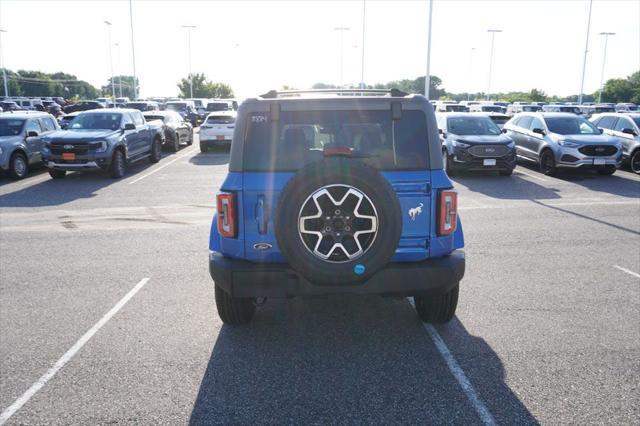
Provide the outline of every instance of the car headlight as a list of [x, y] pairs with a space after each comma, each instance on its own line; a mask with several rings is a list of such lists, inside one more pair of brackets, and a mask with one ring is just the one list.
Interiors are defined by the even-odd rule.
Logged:
[[106, 151], [107, 151], [108, 145], [109, 144], [105, 141], [101, 141], [99, 146], [96, 148], [95, 152], [98, 153], [102, 153]]
[[0, 148], [0, 155], [4, 154], [3, 153], [3, 150], [1, 146]]
[[582, 145], [579, 144], [571, 141], [565, 140], [559, 140], [558, 143], [561, 146], [567, 148], [576, 148]]
[[471, 146], [471, 145], [464, 142], [465, 141], [457, 140], [453, 140], [453, 142], [452, 142], [455, 147], [463, 148], [467, 148]]

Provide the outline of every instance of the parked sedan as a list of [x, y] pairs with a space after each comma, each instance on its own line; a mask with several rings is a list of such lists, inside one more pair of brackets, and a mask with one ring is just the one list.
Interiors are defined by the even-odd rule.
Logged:
[[210, 113], [200, 127], [200, 148], [202, 152], [206, 152], [210, 148], [214, 148], [218, 146], [230, 146], [232, 140], [237, 113], [236, 111], [221, 111]]
[[621, 113], [606, 113], [592, 117], [592, 122], [606, 134], [618, 138], [622, 145], [623, 156], [623, 161], [628, 162], [631, 170], [636, 174], [640, 174], [640, 113], [631, 113], [627, 114]]
[[584, 118], [571, 113], [523, 113], [517, 115], [505, 125], [503, 130], [515, 141], [518, 158], [538, 163], [541, 172], [547, 175], [555, 175], [559, 168], [586, 169], [595, 169], [602, 175], [612, 175], [620, 165], [622, 154], [621, 144], [616, 139], [602, 133], [598, 128]]
[[173, 152], [177, 152], [181, 144], [191, 145], [193, 142], [193, 128], [190, 122], [184, 120], [176, 111], [148, 111], [143, 113], [143, 114], [148, 123], [157, 120], [162, 122], [165, 138], [165, 147]]
[[498, 170], [500, 175], [507, 176], [511, 175], [516, 165], [515, 145], [509, 137], [503, 134], [498, 126], [486, 114], [478, 113], [446, 113], [437, 115], [438, 128], [442, 145], [443, 164], [449, 176], [453, 176], [459, 170]]

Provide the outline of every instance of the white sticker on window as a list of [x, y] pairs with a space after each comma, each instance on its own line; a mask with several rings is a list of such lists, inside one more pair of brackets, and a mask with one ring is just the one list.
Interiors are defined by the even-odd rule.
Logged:
[[252, 123], [263, 123], [267, 122], [267, 116], [265, 115], [252, 115]]

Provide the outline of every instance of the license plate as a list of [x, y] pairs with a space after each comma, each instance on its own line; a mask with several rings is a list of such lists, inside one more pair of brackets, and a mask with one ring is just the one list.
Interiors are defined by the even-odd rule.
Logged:
[[62, 153], [62, 159], [65, 160], [75, 160], [76, 158], [76, 157], [75, 153]]
[[223, 140], [225, 139], [223, 135], [217, 135], [217, 140]]
[[606, 163], [605, 159], [594, 159], [594, 165], [605, 165]]
[[495, 166], [496, 164], [496, 159], [484, 159], [483, 161], [483, 165], [486, 166]]

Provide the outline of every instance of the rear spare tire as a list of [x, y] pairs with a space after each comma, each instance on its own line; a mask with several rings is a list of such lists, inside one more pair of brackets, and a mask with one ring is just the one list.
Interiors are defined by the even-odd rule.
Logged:
[[330, 158], [309, 165], [298, 172], [286, 185], [279, 198], [275, 223], [275, 232], [280, 249], [290, 266], [312, 283], [322, 285], [336, 285], [355, 284], [366, 280], [389, 261], [397, 248], [402, 228], [402, 216], [399, 201], [391, 186], [377, 170], [364, 164], [360, 159]]

